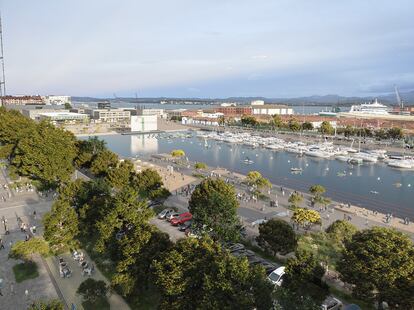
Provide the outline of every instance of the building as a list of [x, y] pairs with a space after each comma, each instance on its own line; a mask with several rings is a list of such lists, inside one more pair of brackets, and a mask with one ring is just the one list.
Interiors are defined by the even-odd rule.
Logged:
[[158, 127], [157, 126], [157, 115], [137, 115], [135, 116], [130, 116], [131, 124], [131, 132], [143, 132], [156, 131]]
[[115, 123], [122, 124], [129, 123], [131, 118], [131, 112], [127, 110], [119, 109], [85, 109], [85, 113], [86, 113], [90, 116], [91, 120], [93, 120], [98, 123]]
[[41, 96], [1, 96], [0, 99], [0, 106], [15, 105], [44, 105], [44, 102]]
[[23, 115], [31, 119], [38, 121], [40, 120], [40, 116], [41, 114], [50, 113], [69, 113], [69, 110], [58, 109], [52, 108], [46, 109], [48, 108], [44, 108], [40, 109], [22, 109], [21, 112]]
[[50, 95], [46, 96], [42, 96], [42, 101], [43, 99], [44, 104], [49, 105], [63, 105], [67, 104], [71, 105], [71, 96], [61, 96], [53, 95]]
[[109, 101], [105, 101], [103, 102], [98, 102], [97, 107], [98, 105], [98, 109], [110, 109], [111, 107], [111, 103]]
[[161, 118], [166, 118], [166, 113], [165, 115], [164, 109], [157, 109], [141, 107], [138, 107], [137, 110], [137, 115], [156, 115]]
[[55, 124], [58, 123], [73, 123], [71, 124], [78, 123], [83, 123], [87, 122], [89, 118], [88, 115], [84, 114], [74, 113], [64, 111], [66, 112], [44, 112], [39, 114], [39, 120], [48, 120]]
[[245, 115], [251, 115], [252, 113], [252, 107], [248, 106], [223, 106], [213, 109], [217, 112], [221, 113], [226, 117], [239, 117]]
[[177, 117], [181, 117], [183, 116], [182, 113], [188, 110], [186, 109], [175, 109], [173, 110], [166, 110], [166, 113], [168, 118]]
[[262, 105], [253, 105], [251, 106], [253, 115], [292, 115], [293, 113], [293, 109], [285, 105], [268, 104], [264, 104]]
[[251, 101], [251, 106], [262, 105], [264, 105], [264, 101], [262, 100], [253, 100], [255, 101]]

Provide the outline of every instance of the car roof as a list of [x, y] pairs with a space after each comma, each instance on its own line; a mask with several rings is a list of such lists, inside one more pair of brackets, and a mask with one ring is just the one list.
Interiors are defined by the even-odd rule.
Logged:
[[180, 216], [184, 216], [191, 215], [191, 213], [189, 212], [183, 212], [185, 213], [181, 213]]
[[285, 269], [285, 268], [286, 267], [283, 266], [279, 267], [272, 272], [273, 273], [280, 275], [280, 274], [284, 273]]

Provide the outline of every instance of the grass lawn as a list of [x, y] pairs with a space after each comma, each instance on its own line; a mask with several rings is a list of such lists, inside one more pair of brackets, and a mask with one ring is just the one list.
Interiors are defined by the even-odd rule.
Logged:
[[16, 282], [19, 283], [26, 280], [31, 279], [33, 279], [39, 276], [36, 263], [32, 262], [27, 262], [29, 263], [21, 263], [17, 264], [12, 268], [14, 273], [15, 279]]
[[102, 298], [98, 299], [94, 302], [86, 301], [82, 302], [82, 305], [85, 310], [97, 310], [95, 309], [104, 310], [110, 310], [110, 305], [107, 299], [108, 298]]

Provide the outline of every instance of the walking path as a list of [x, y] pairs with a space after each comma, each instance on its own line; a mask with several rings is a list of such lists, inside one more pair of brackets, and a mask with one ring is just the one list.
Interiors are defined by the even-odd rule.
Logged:
[[[332, 201], [326, 210], [317, 206], [312, 208], [320, 213], [322, 220], [322, 228], [327, 228], [333, 221], [346, 219], [360, 229], [364, 229], [374, 226], [392, 227], [404, 232], [414, 239], [414, 222], [408, 225], [404, 224], [404, 220], [399, 218], [394, 218], [388, 223], [385, 222], [386, 215], [367, 210], [356, 206], [348, 206], [338, 202]], [[252, 230], [258, 232], [258, 227], [253, 223], [258, 220], [276, 217], [282, 218], [289, 221], [292, 214], [288, 207], [288, 200], [289, 196], [294, 190], [287, 188], [282, 188], [277, 185], [273, 185], [272, 189], [265, 194], [273, 201], [277, 201], [278, 207], [270, 207], [269, 202], [258, 200], [240, 201], [239, 214], [248, 226], [252, 226]], [[243, 174], [234, 173], [222, 168], [210, 168], [202, 173], [207, 176], [213, 175], [221, 177], [235, 185], [236, 189], [239, 193], [248, 193], [248, 188], [241, 183], [245, 178]], [[174, 166], [174, 169], [179, 169], [184, 176], [192, 176], [194, 172], [201, 173], [193, 169], [194, 163], [187, 162], [177, 165], [170, 161], [167, 162], [153, 157], [150, 161], [154, 167]], [[168, 206], [187, 206], [189, 197], [176, 196], [170, 198], [167, 202]], [[300, 207], [307, 207], [312, 209], [310, 202], [310, 194], [303, 193], [305, 199]], [[183, 184], [179, 184], [181, 188], [191, 184], [197, 184], [202, 181], [198, 179]], [[162, 174], [163, 168], [157, 168]]]

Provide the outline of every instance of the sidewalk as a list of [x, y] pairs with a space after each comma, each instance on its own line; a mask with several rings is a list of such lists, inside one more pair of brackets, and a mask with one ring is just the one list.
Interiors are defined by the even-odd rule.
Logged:
[[[76, 309], [83, 309], [81, 298], [76, 293], [77, 290], [80, 284], [88, 278], [87, 276], [82, 276], [80, 268], [77, 261], [74, 260], [69, 253], [66, 253], [58, 256], [63, 258], [68, 264], [69, 267], [72, 271], [72, 276], [69, 278], [61, 278], [59, 274], [58, 261], [58, 257], [50, 257], [45, 260], [65, 300], [69, 307], [73, 304], [76, 305]], [[130, 309], [122, 297], [115, 293], [112, 293], [108, 299], [111, 309], [117, 310]], [[91, 277], [96, 280], [101, 280], [109, 284], [109, 282], [102, 274], [84, 250], [80, 250], [85, 254], [86, 261], [90, 264], [94, 264], [95, 270]]]

